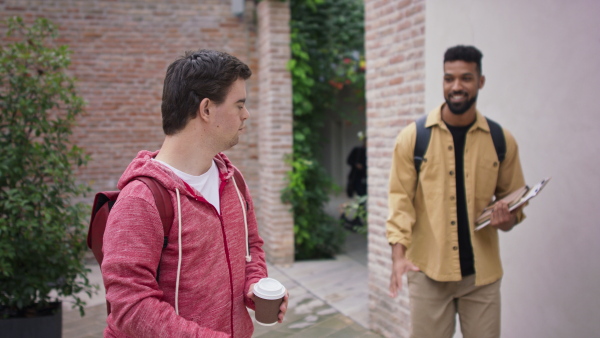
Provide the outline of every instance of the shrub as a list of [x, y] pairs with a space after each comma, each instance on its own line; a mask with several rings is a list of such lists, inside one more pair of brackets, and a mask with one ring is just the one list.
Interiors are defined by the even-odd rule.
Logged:
[[54, 300], [52, 296], [72, 296], [82, 315], [84, 302], [76, 293], [85, 292], [90, 296], [94, 288], [89, 283], [83, 259], [86, 251], [85, 225], [88, 209], [82, 203], [73, 203], [73, 198], [80, 196], [90, 189], [76, 182], [74, 170], [88, 161], [82, 149], [71, 143], [70, 138], [76, 117], [83, 112], [84, 102], [76, 93], [73, 79], [64, 72], [70, 63], [70, 52], [66, 46], [54, 46], [53, 41], [57, 36], [57, 27], [43, 18], [28, 26], [19, 17], [8, 19], [7, 43], [0, 50], [0, 168], [0, 317], [21, 316], [44, 306]]

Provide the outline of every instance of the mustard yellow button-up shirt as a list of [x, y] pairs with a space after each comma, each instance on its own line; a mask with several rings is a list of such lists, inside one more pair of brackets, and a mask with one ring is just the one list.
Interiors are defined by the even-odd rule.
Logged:
[[[396, 140], [389, 182], [389, 215], [386, 225], [386, 235], [390, 244], [400, 243], [407, 248], [406, 256], [428, 276], [437, 281], [461, 281], [461, 274], [458, 245], [457, 214], [454, 143], [451, 133], [441, 118], [441, 105], [428, 115], [425, 127], [431, 127], [431, 138], [417, 177], [413, 159], [416, 134], [416, 124], [412, 123], [401, 131]], [[487, 121], [478, 111], [476, 121], [467, 133], [464, 151], [464, 177], [467, 208], [476, 275], [476, 285], [485, 285], [500, 279], [503, 273], [500, 257], [497, 228], [489, 226], [475, 232], [475, 220], [494, 197], [500, 198], [525, 185], [516, 142], [513, 136], [503, 127], [506, 143], [506, 155], [503, 163], [499, 162]], [[517, 222], [523, 220], [524, 216], [521, 212], [517, 215]]]

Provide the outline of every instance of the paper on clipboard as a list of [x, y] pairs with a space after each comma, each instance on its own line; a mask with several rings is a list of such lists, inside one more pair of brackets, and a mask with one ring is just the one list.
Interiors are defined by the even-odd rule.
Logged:
[[[544, 188], [549, 181], [550, 181], [551, 177], [547, 177], [526, 191], [519, 200], [514, 203], [509, 204], [509, 210], [512, 211], [516, 209], [534, 197], [538, 195], [540, 191]], [[490, 224], [492, 218], [488, 218], [481, 223], [477, 223], [477, 227], [474, 230], [477, 231], [485, 227]], [[491, 207], [487, 207], [483, 212], [491, 210]]]

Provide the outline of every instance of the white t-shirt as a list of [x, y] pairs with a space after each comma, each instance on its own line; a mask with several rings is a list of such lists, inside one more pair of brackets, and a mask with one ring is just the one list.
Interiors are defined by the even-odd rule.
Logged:
[[153, 159], [172, 170], [176, 175], [189, 185], [198, 191], [209, 203], [213, 205], [220, 215], [220, 204], [219, 189], [220, 183], [219, 172], [216, 164], [213, 159], [211, 166], [207, 172], [199, 176], [190, 175], [175, 168], [160, 160]]

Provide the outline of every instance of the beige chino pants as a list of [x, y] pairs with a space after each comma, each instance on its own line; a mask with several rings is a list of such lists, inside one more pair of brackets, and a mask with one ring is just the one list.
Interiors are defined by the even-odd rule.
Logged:
[[475, 286], [475, 275], [468, 276], [457, 282], [438, 282], [431, 279], [421, 272], [410, 271], [407, 276], [411, 311], [412, 332], [411, 338], [451, 338], [455, 331], [456, 316], [458, 312], [462, 334], [464, 338], [500, 338], [500, 280], [488, 285]]

